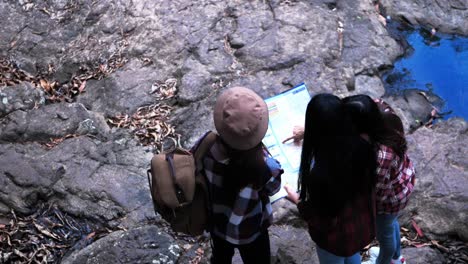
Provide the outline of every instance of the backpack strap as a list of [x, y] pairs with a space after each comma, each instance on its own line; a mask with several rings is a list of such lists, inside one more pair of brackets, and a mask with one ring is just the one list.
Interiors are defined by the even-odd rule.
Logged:
[[273, 156], [270, 152], [265, 144], [261, 143], [262, 148], [265, 154], [266, 153], [269, 157], [273, 158]]
[[217, 135], [215, 132], [209, 131], [199, 140], [198, 144], [193, 147], [192, 151], [195, 162], [196, 168], [196, 172], [195, 170], [196, 175], [200, 175], [204, 179], [206, 191], [205, 196], [208, 202], [207, 206], [208, 220], [206, 227], [206, 230], [211, 231], [212, 227], [212, 211], [211, 200], [212, 202], [211, 193], [212, 191], [208, 184], [206, 184], [208, 181], [205, 174], [202, 173], [203, 169], [203, 159], [205, 155], [213, 145], [217, 139]]
[[183, 189], [181, 188], [177, 182], [175, 173], [174, 158], [174, 153], [175, 151], [168, 153], [165, 156], [165, 160], [167, 161], [169, 169], [170, 175], [171, 173], [171, 178], [173, 179], [176, 197], [180, 205], [181, 206], [186, 205], [187, 201], [185, 197]]
[[217, 138], [217, 136], [215, 132], [209, 131], [210, 132], [206, 132], [204, 136], [200, 139], [199, 144], [194, 147], [193, 154], [195, 162], [196, 168], [196, 173], [199, 173], [203, 168], [203, 164], [202, 160], [204, 156], [209, 149], [213, 145]]

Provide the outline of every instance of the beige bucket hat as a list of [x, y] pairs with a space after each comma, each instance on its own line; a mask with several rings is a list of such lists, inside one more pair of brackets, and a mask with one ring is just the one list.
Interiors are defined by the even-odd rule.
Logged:
[[217, 131], [221, 138], [232, 148], [240, 150], [246, 150], [254, 147], [261, 142], [267, 131], [268, 127], [268, 109], [266, 104], [260, 96], [250, 89], [243, 87], [233, 87], [223, 92], [217, 99], [214, 109], [214, 123]]

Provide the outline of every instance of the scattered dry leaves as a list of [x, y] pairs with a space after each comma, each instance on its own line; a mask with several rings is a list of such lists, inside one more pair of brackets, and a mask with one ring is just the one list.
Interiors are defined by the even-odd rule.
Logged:
[[151, 90], [151, 94], [155, 94], [156, 98], [159, 99], [168, 99], [174, 97], [176, 93], [177, 89], [176, 90], [177, 84], [177, 79], [170, 78], [164, 82], [157, 82], [152, 85]]
[[[403, 227], [400, 228], [401, 240], [402, 247], [413, 247], [417, 248], [430, 247], [440, 251], [441, 254], [443, 254], [448, 264], [455, 264], [468, 263], [468, 243], [465, 243], [456, 239], [449, 239], [442, 241], [432, 240], [426, 239], [428, 238], [420, 234], [423, 234], [422, 229], [418, 226], [414, 220], [412, 220], [411, 225], [414, 229], [410, 229]], [[375, 239], [371, 244], [364, 248], [362, 252], [363, 260], [367, 260], [369, 258], [368, 251], [369, 247], [378, 246], [378, 243]]]
[[28, 75], [24, 72], [20, 70], [9, 60], [5, 58], [1, 57], [0, 58], [0, 87], [7, 86], [12, 86], [19, 83], [23, 81], [27, 81], [32, 82], [34, 79], [34, 77]]
[[0, 263], [60, 263], [61, 259], [68, 249], [74, 247], [78, 244], [85, 246], [111, 232], [96, 225], [88, 223], [86, 220], [79, 220], [63, 213], [54, 206], [49, 206], [41, 205], [34, 214], [27, 216], [17, 216], [13, 210], [8, 216], [11, 220], [9, 224], [4, 225], [0, 230]]
[[107, 76], [125, 65], [128, 60], [122, 56], [122, 52], [126, 45], [122, 43], [122, 47], [102, 63], [92, 66], [81, 66], [78, 72], [74, 74], [68, 82], [60, 83], [52, 79], [55, 72], [55, 68], [53, 65], [49, 65], [43, 72], [37, 74], [37, 76], [31, 76], [21, 70], [9, 59], [4, 57], [0, 57], [0, 87], [7, 86], [12, 86], [25, 81], [33, 84], [38, 88], [43, 89], [46, 95], [46, 99], [48, 103], [61, 102], [65, 101], [69, 102], [73, 101], [76, 96], [86, 91], [86, 80], [93, 79], [99, 80]]
[[207, 246], [206, 242], [198, 244], [198, 246], [199, 246], [195, 252], [195, 257], [192, 258], [189, 263], [192, 264], [200, 264], [203, 260], [205, 253], [204, 249], [202, 248]]
[[169, 114], [171, 113], [172, 107], [162, 102], [171, 98], [176, 94], [177, 79], [169, 79], [164, 82], [159, 82], [152, 85], [152, 92], [157, 94], [156, 103], [151, 105], [138, 108], [133, 115], [118, 115], [107, 120], [110, 126], [129, 129], [138, 139], [143, 146], [151, 146], [157, 150], [162, 150], [163, 141], [167, 138], [173, 139], [175, 142], [179, 142], [180, 135], [176, 133], [174, 127], [168, 123]]
[[400, 228], [401, 238], [401, 242], [403, 247], [417, 247], [415, 248], [429, 247], [433, 248], [439, 251], [443, 254], [448, 264], [457, 263], [468, 263], [468, 244], [462, 242], [457, 239], [449, 239], [441, 241], [435, 240], [430, 240], [424, 235], [423, 231], [416, 222], [412, 218], [411, 223], [413, 230], [405, 228]]
[[46, 143], [42, 143], [47, 149], [51, 149], [53, 148], [64, 141], [65, 139], [72, 138], [80, 136], [76, 134], [68, 134], [61, 138], [52, 138]]

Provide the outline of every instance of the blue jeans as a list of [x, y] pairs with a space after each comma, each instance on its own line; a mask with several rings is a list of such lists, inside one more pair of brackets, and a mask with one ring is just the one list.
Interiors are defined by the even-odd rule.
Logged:
[[361, 264], [361, 260], [360, 253], [358, 252], [353, 255], [349, 257], [343, 257], [337, 256], [325, 250], [320, 248], [319, 249], [318, 245], [316, 249], [320, 264]]
[[398, 259], [400, 255], [400, 247], [401, 249], [400, 240], [400, 227], [397, 218], [397, 214], [377, 214], [376, 221], [377, 235], [377, 239], [379, 243], [380, 249], [379, 255], [376, 261], [376, 264], [387, 264], [391, 263], [391, 259]]

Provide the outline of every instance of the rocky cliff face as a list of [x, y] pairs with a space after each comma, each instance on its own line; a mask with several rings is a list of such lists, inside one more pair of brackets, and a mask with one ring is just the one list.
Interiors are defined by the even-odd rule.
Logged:
[[[372, 1], [288, 0], [250, 1], [93, 1], [89, 0], [69, 1], [14, 1], [2, 0], [0, 4], [2, 27], [0, 31], [0, 186], [0, 213], [6, 216], [13, 210], [21, 214], [32, 214], [41, 203], [57, 205], [59, 209], [70, 215], [95, 221], [110, 227], [131, 228], [128, 232], [112, 234], [80, 253], [70, 251], [65, 263], [95, 263], [108, 258], [135, 260], [135, 254], [148, 256], [147, 261], [161, 253], [168, 257], [155, 259], [163, 263], [187, 257], [181, 241], [169, 238], [154, 226], [146, 226], [148, 222], [157, 223], [160, 219], [154, 215], [147, 185], [146, 170], [153, 151], [161, 146], [163, 136], [174, 137], [179, 133], [185, 146], [189, 146], [208, 129], [213, 128], [211, 109], [217, 94], [227, 86], [247, 85], [266, 98], [306, 81], [310, 93], [331, 92], [340, 95], [365, 93], [378, 97], [385, 93], [379, 76], [404, 50], [390, 37]], [[450, 121], [433, 130], [419, 130], [411, 136], [412, 154], [417, 164], [418, 186], [408, 211], [416, 214], [415, 220], [430, 234], [437, 236], [457, 235], [466, 240], [466, 179], [466, 122]], [[408, 4], [404, 1], [381, 1], [385, 12], [395, 18], [402, 17], [411, 22], [465, 34], [467, 13], [463, 1], [440, 2], [435, 0]], [[278, 263], [305, 263], [314, 254], [311, 240], [301, 249], [291, 247], [285, 236], [292, 241], [308, 239], [303, 226], [290, 224], [301, 221], [293, 217], [274, 226], [274, 252]], [[151, 117], [152, 127], [140, 127], [142, 107], [149, 106], [156, 114]], [[135, 136], [149, 134], [154, 138], [152, 146], [142, 146]], [[115, 253], [111, 245], [130, 245], [127, 253]], [[405, 115], [407, 100], [395, 106]], [[423, 206], [428, 199], [437, 206]], [[164, 249], [151, 247], [152, 243], [163, 245]], [[438, 24], [429, 23], [432, 17], [437, 18]], [[406, 124], [408, 128], [413, 117], [409, 115]], [[140, 236], [141, 231], [155, 236]], [[88, 254], [101, 255], [94, 260]], [[447, 17], [455, 17], [459, 23]]]
[[468, 35], [468, 2], [461, 0], [451, 0], [447, 1], [435, 0], [414, 0], [406, 1], [382, 0], [381, 3], [386, 14], [399, 19], [402, 19], [414, 25], [419, 25], [436, 29], [446, 33], [454, 33], [464, 35]]
[[468, 240], [468, 217], [467, 213], [468, 205], [468, 162], [467, 158], [468, 126], [465, 120], [457, 119], [450, 119], [449, 121], [437, 124], [433, 129], [419, 129], [409, 137], [410, 155], [416, 164], [417, 174], [417, 183], [412, 200], [407, 209], [416, 221], [420, 223], [423, 230], [427, 230], [432, 238], [439, 238], [454, 235], [458, 236], [465, 241]]

